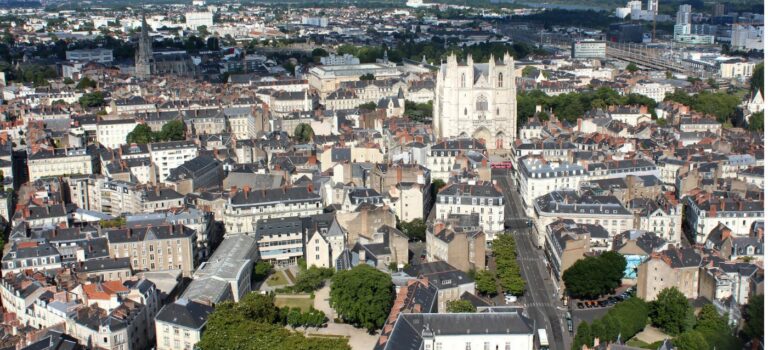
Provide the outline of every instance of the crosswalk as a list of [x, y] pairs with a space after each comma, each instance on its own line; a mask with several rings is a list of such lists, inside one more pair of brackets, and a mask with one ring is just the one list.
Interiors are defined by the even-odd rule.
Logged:
[[529, 302], [527, 303], [520, 303], [521, 306], [526, 307], [553, 307], [552, 303], [546, 302]]

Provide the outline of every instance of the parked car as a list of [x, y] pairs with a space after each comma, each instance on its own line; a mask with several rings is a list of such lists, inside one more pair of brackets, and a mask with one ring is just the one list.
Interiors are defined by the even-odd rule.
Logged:
[[509, 294], [505, 294], [505, 303], [510, 304], [508, 303], [513, 303], [517, 301], [517, 297], [513, 295]]
[[577, 308], [580, 309], [584, 309], [585, 307], [583, 303], [582, 302], [578, 302], [577, 304]]

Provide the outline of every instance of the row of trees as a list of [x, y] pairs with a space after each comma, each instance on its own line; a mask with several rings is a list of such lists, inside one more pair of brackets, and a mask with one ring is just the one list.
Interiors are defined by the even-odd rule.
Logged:
[[153, 142], [172, 141], [184, 140], [186, 136], [184, 121], [178, 120], [172, 120], [164, 125], [159, 132], [154, 132], [147, 124], [139, 124], [127, 135], [126, 140], [127, 143], [145, 144]]
[[312, 308], [308, 312], [304, 312], [298, 307], [288, 309], [287, 307], [281, 308], [281, 314], [286, 314], [286, 323], [294, 329], [300, 327], [308, 328], [310, 327], [319, 328], [325, 325], [328, 321], [328, 319], [322, 311]]
[[592, 324], [583, 321], [579, 324], [572, 346], [572, 350], [581, 349], [582, 345], [593, 346], [595, 338], [601, 339], [601, 343], [616, 341], [620, 336], [623, 342], [629, 339], [644, 329], [647, 323], [649, 312], [649, 305], [642, 300], [634, 297], [617, 304], [603, 317], [592, 322]]
[[[551, 110], [558, 119], [574, 122], [586, 112], [596, 108], [603, 108], [613, 105], [642, 105], [648, 107], [648, 113], [655, 118], [655, 100], [645, 96], [637, 94], [620, 95], [615, 90], [608, 87], [603, 87], [595, 90], [549, 96], [539, 90], [520, 92], [517, 97], [519, 125], [535, 115], [536, 105], [541, 105], [544, 110]], [[550, 118], [545, 112], [535, 116], [545, 119]]]
[[[292, 319], [297, 325], [316, 324], [315, 320], [301, 320], [301, 311], [297, 317], [296, 312], [287, 308], [279, 309], [274, 305], [274, 297], [270, 295], [263, 295], [256, 293], [249, 293], [239, 303], [224, 302], [216, 306], [214, 312], [209, 316], [206, 330], [197, 346], [203, 350], [208, 350], [232, 348], [233, 343], [240, 349], [274, 349], [281, 350], [326, 349], [349, 349], [346, 339], [320, 338], [307, 338], [300, 334], [285, 329], [289, 316], [293, 313]], [[307, 313], [319, 318], [318, 310]]]
[[521, 275], [520, 268], [516, 259], [517, 255], [516, 247], [516, 243], [513, 236], [509, 234], [500, 234], [496, 238], [492, 243], [493, 254], [496, 260], [496, 276], [503, 291], [515, 295], [519, 296], [523, 294], [525, 290], [526, 283]]
[[566, 289], [570, 296], [582, 299], [594, 299], [606, 294], [612, 293], [616, 288], [620, 286], [626, 267], [626, 261], [623, 255], [613, 251], [605, 252], [598, 256], [591, 256], [579, 260], [564, 272], [563, 279]]

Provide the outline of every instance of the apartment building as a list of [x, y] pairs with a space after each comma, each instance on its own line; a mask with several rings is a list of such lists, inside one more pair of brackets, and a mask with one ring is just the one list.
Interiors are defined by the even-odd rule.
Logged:
[[[284, 266], [295, 265], [300, 257], [304, 257], [304, 224], [302, 219], [298, 217], [282, 217], [284, 218], [263, 219], [258, 221], [255, 232], [255, 236], [258, 243], [260, 259], [268, 262], [275, 266]], [[319, 252], [319, 246], [315, 248]]]
[[97, 123], [97, 141], [103, 146], [112, 149], [116, 149], [126, 143], [128, 134], [133, 131], [138, 124], [136, 120], [131, 118], [127, 119], [114, 119], [108, 120], [100, 118]]
[[544, 252], [547, 260], [551, 275], [559, 286], [558, 291], [563, 292], [565, 288], [562, 278], [564, 272], [591, 251], [590, 249], [592, 237], [603, 237], [607, 236], [607, 232], [601, 226], [590, 224], [580, 224], [576, 223], [572, 220], [558, 220], [546, 226], [546, 240]]
[[491, 182], [479, 182], [471, 181], [466, 183], [456, 183], [448, 185], [438, 192], [435, 210], [437, 219], [447, 220], [451, 214], [475, 214], [479, 215], [479, 222], [480, 226], [487, 236], [488, 241], [494, 240], [494, 234], [504, 230], [504, 221], [505, 201], [501, 189]]
[[637, 296], [642, 299], [648, 301], [654, 301], [659, 293], [666, 288], [675, 287], [689, 299], [694, 299], [698, 297], [699, 271], [702, 262], [702, 258], [693, 248], [683, 247], [681, 248], [671, 248], [658, 253], [652, 253], [648, 259], [638, 266], [637, 291]]
[[449, 181], [450, 173], [454, 168], [454, 164], [458, 155], [472, 152], [476, 152], [482, 154], [486, 153], [486, 145], [477, 140], [468, 138], [466, 139], [457, 139], [438, 142], [431, 147], [427, 157], [427, 166], [430, 170], [433, 179], [439, 179], [445, 182]]
[[95, 158], [90, 149], [84, 148], [79, 148], [66, 149], [60, 148], [49, 150], [40, 150], [28, 156], [27, 163], [29, 174], [29, 180], [32, 181], [45, 177], [81, 174], [93, 174], [98, 169], [96, 156]]
[[148, 146], [150, 154], [155, 170], [156, 177], [153, 183], [157, 183], [165, 179], [170, 175], [171, 171], [191, 159], [196, 157], [198, 152], [197, 145], [192, 141], [171, 141], [167, 142], [152, 143]]
[[539, 247], [545, 245], [546, 226], [560, 219], [570, 219], [579, 224], [591, 224], [603, 226], [609, 234], [609, 238], [633, 227], [634, 217], [621, 203], [615, 196], [593, 196], [588, 194], [580, 195], [573, 191], [555, 191], [536, 199], [534, 207], [534, 215]]
[[196, 235], [195, 231], [182, 225], [167, 225], [155, 226], [149, 224], [145, 225], [107, 230], [103, 233], [107, 237], [109, 244], [109, 254], [111, 258], [130, 257], [133, 271], [151, 271], [180, 270], [184, 276], [191, 276], [197, 263], [196, 258]]
[[701, 193], [694, 196], [684, 197], [686, 225], [692, 229], [695, 234], [697, 243], [704, 243], [709, 233], [721, 223], [729, 227], [734, 236], [747, 236], [755, 222], [764, 221], [765, 212], [764, 201], [735, 198], [719, 198], [707, 193]]
[[306, 235], [305, 247], [305, 258], [307, 262], [307, 266], [314, 266], [328, 268], [339, 266], [339, 258], [346, 247], [346, 243], [348, 238], [348, 232], [342, 227], [334, 214], [323, 214], [316, 215], [308, 219], [308, 231]]
[[518, 192], [522, 201], [526, 208], [527, 215], [533, 215], [535, 199], [554, 191], [572, 189], [578, 189], [580, 185], [588, 176], [586, 169], [582, 165], [565, 162], [548, 162], [541, 158], [523, 158], [518, 161], [516, 182]]
[[467, 273], [471, 270], [480, 271], [486, 269], [486, 236], [480, 227], [478, 214], [462, 215], [451, 215], [446, 221], [439, 221], [429, 227], [426, 234], [426, 258], [428, 262], [444, 261]]
[[157, 337], [157, 350], [186, 350], [193, 349], [196, 343], [200, 341], [201, 337], [209, 316], [213, 311], [213, 306], [186, 299], [179, 299], [176, 302], [166, 305], [155, 318], [155, 330]]
[[321, 196], [311, 191], [311, 187], [285, 187], [277, 189], [252, 190], [247, 186], [241, 190], [234, 190], [230, 192], [230, 196], [224, 209], [223, 220], [227, 233], [252, 233], [256, 231], [258, 220], [265, 219], [288, 217], [305, 217], [316, 214], [320, 214], [323, 210]]

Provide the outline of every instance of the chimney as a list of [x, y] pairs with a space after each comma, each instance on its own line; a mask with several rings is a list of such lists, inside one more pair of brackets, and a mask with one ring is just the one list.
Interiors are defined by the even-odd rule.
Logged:
[[402, 182], [402, 166], [398, 166], [397, 169], [397, 181], [398, 183]]
[[723, 198], [720, 202], [720, 209], [724, 211], [725, 209], [725, 201]]
[[231, 186], [230, 191], [230, 197], [233, 197], [237, 191], [237, 187], [235, 186]]
[[312, 182], [311, 184], [310, 182], [307, 186], [307, 191], [309, 192], [313, 192], [314, 190]]
[[718, 207], [714, 204], [712, 204], [710, 205], [709, 216], [712, 217], [716, 216], [717, 208]]
[[243, 190], [245, 199], [248, 199], [248, 195], [251, 189], [249, 186], [244, 186]]

